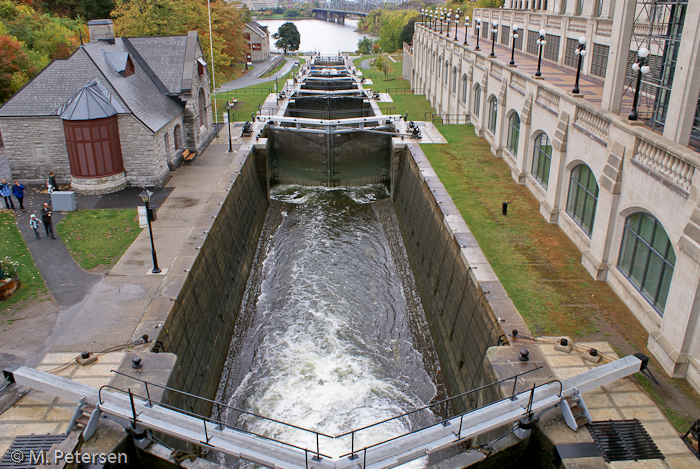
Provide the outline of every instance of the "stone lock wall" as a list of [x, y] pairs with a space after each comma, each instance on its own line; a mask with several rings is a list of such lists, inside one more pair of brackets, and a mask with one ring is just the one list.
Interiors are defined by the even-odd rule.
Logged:
[[[264, 156], [251, 153], [246, 160], [218, 214], [181, 290], [159, 337], [163, 351], [177, 355], [177, 361], [167, 386], [209, 399], [215, 398], [220, 378], [258, 241], [268, 206]], [[171, 393], [163, 398], [166, 403], [200, 415], [209, 415], [212, 409], [205, 401], [190, 399], [185, 399], [183, 395]]]

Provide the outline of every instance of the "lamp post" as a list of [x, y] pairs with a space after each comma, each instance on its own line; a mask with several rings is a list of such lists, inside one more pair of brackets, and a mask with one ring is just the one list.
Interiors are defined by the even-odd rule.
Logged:
[[458, 10], [455, 14], [455, 31], [454, 40], [457, 41], [458, 41], [458, 35], [459, 19], [460, 11]]
[[638, 72], [637, 80], [632, 109], [628, 117], [629, 120], [634, 121], [638, 119], [637, 109], [641, 83], [643, 74], [644, 76], [650, 71], [650, 67], [646, 63], [646, 58], [650, 51], [646, 47], [642, 47], [637, 51], [638, 61], [632, 65], [633, 70]]
[[572, 91], [573, 94], [580, 94], [579, 87], [579, 82], [581, 66], [583, 59], [587, 53], [586, 48], [586, 39], [583, 35], [578, 40], [579, 44], [575, 52], [579, 59], [578, 62], [576, 79], [574, 87]]
[[440, 34], [444, 33], [443, 32], [443, 25], [444, 11], [440, 10], [440, 30]]
[[450, 36], [451, 17], [451, 12], [448, 12], [446, 16], [447, 28], [446, 37], [449, 38]]
[[152, 273], [157, 274], [161, 272], [161, 270], [158, 266], [156, 252], [154, 246], [153, 234], [151, 224], [151, 218], [149, 209], [149, 205], [151, 197], [153, 193], [144, 188], [143, 192], [139, 196], [144, 203], [146, 208], [146, 212], [150, 237], [153, 266]]
[[516, 24], [512, 24], [512, 44], [511, 59], [509, 65], [513, 67], [515, 67], [514, 56], [514, 52], [516, 41], [518, 37], [518, 35], [517, 31], [520, 25]]
[[468, 36], [469, 20], [470, 19], [469, 16], [465, 16], [465, 36], [464, 43], [463, 43], [465, 46], [468, 45], [467, 40]]
[[[230, 110], [233, 106], [233, 104], [229, 100], [226, 105], [227, 114], [228, 128], [229, 144], [229, 148], [228, 152], [232, 152], [231, 128], [231, 119]], [[235, 119], [235, 114], [234, 117]]]
[[481, 25], [481, 20], [482, 19], [478, 18], [476, 19], [475, 20], [475, 27], [477, 31], [476, 38], [477, 36], [477, 42], [476, 46], [475, 51], [480, 51], [479, 44], [480, 33]]
[[493, 58], [496, 58], [495, 52], [494, 50], [496, 38], [498, 31], [497, 26], [498, 28], [498, 21], [494, 20], [492, 22], [492, 31], [491, 29], [492, 35], [492, 50], [489, 56]]
[[425, 9], [421, 8], [421, 24], [424, 24], [425, 13]]
[[546, 44], [546, 40], [545, 39], [546, 35], [546, 31], [542, 28], [539, 32], [539, 37], [537, 41], [539, 48], [539, 53], [537, 70], [535, 76], [537, 77], [541, 77], [541, 65], [542, 55], [543, 49]]

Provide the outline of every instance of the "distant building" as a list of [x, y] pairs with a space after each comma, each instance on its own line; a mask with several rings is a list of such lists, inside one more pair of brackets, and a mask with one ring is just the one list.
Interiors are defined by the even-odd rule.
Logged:
[[245, 0], [245, 4], [248, 8], [248, 9], [252, 11], [267, 10], [277, 7], [277, 2], [272, 0]]
[[245, 33], [245, 38], [248, 43], [248, 48], [250, 56], [250, 61], [257, 62], [266, 60], [270, 55], [270, 37], [267, 26], [263, 26], [253, 20], [252, 22], [246, 24]]
[[179, 165], [184, 150], [201, 152], [213, 138], [215, 132], [212, 122], [209, 73], [197, 32], [189, 32], [186, 36], [115, 38], [111, 20], [88, 21], [91, 42], [82, 45], [67, 59], [55, 60], [11, 98], [0, 109], [0, 127], [13, 179], [43, 183], [52, 170], [60, 182], [70, 182], [73, 189], [83, 193], [104, 193], [118, 190], [126, 186], [162, 186], [169, 178], [170, 170]]

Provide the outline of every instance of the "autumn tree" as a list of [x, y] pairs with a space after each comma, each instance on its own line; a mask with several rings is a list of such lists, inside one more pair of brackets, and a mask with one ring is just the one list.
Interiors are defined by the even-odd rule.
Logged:
[[0, 35], [0, 102], [4, 102], [22, 86], [30, 74], [33, 75], [33, 71], [28, 57], [21, 47], [19, 41], [7, 35]]
[[374, 67], [379, 71], [384, 74], [385, 80], [391, 69], [391, 65], [389, 60], [386, 55], [380, 55], [375, 59], [374, 63]]
[[[116, 36], [124, 36], [183, 35], [192, 30], [197, 31], [205, 53], [210, 52], [210, 45], [207, 0], [116, 0], [116, 6], [112, 14]], [[247, 44], [241, 32], [246, 21], [249, 21], [249, 12], [245, 9], [239, 9], [224, 0], [213, 0], [211, 5], [214, 63], [216, 70], [225, 72], [244, 57]]]
[[279, 49], [283, 49], [285, 55], [289, 51], [294, 51], [298, 50], [300, 43], [300, 34], [296, 26], [294, 23], [288, 22], [281, 25], [278, 30], [272, 37], [277, 40], [274, 45]]

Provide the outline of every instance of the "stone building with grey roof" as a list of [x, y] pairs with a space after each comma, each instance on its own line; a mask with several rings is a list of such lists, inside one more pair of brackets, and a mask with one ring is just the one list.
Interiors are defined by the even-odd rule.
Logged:
[[181, 163], [183, 151], [202, 152], [215, 135], [212, 115], [209, 72], [197, 32], [189, 32], [186, 36], [115, 38], [111, 20], [95, 20], [88, 22], [91, 42], [82, 45], [67, 59], [55, 60], [0, 108], [0, 129], [13, 178], [27, 182], [43, 183], [52, 170], [60, 182], [68, 183], [78, 192], [95, 194], [115, 191], [127, 186], [162, 186], [169, 178], [170, 172]]

